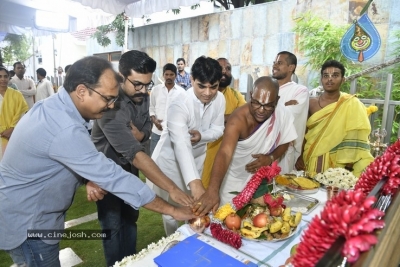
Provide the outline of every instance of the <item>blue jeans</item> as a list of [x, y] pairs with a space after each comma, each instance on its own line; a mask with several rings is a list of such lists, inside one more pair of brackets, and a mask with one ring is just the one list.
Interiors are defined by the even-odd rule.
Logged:
[[[98, 217], [102, 230], [111, 230], [111, 235], [110, 239], [103, 239], [103, 245], [107, 266], [113, 266], [116, 261], [120, 261], [125, 257], [136, 253], [137, 226], [136, 224], [139, 214], [139, 210], [136, 210], [119, 198], [109, 192], [102, 200], [96, 202], [97, 205]], [[129, 165], [130, 166], [121, 166], [126, 170], [134, 174], [138, 172], [134, 167]], [[131, 171], [131, 167], [133, 167]]]
[[60, 267], [59, 254], [59, 244], [50, 245], [45, 243], [39, 239], [26, 239], [21, 245], [14, 249], [5, 251], [11, 256], [14, 263], [19, 267]]
[[152, 155], [155, 148], [157, 144], [160, 139], [160, 135], [156, 134], [153, 131], [151, 134], [150, 150], [150, 156]]

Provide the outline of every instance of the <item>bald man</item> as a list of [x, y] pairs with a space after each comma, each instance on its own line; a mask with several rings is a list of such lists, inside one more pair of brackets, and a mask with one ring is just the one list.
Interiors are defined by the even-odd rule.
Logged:
[[222, 143], [220, 148], [216, 156], [211, 175], [210, 184], [206, 191], [199, 200], [199, 204], [196, 213], [201, 215], [212, 209], [216, 211], [220, 203], [222, 205], [231, 200], [234, 196], [228, 192], [236, 191], [240, 192], [244, 187], [252, 175], [261, 167], [271, 165], [273, 161], [277, 160], [284, 154], [288, 147], [290, 142], [296, 139], [297, 135], [293, 123], [294, 119], [290, 111], [284, 106], [278, 102], [279, 83], [271, 77], [264, 76], [256, 80], [254, 84], [250, 102], [238, 108], [232, 113], [227, 122]]

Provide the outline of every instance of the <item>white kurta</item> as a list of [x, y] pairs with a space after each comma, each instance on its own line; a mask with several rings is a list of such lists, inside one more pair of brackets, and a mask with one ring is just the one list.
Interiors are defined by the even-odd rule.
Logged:
[[[206, 144], [216, 140], [223, 134], [224, 126], [225, 98], [219, 91], [216, 96], [208, 105], [204, 106], [195, 95], [192, 87], [183, 94], [178, 97], [173, 99], [168, 107], [167, 116], [167, 127], [164, 128], [159, 141], [151, 157], [164, 173], [175, 182], [177, 186], [183, 190], [189, 190], [188, 184], [195, 179], [201, 179], [201, 174], [203, 167], [206, 151]], [[197, 144], [191, 146], [189, 130], [198, 130], [201, 134], [201, 139]], [[160, 196], [168, 201], [168, 194], [154, 185], [154, 191]]]
[[54, 91], [53, 86], [51, 82], [45, 78], [38, 83], [37, 87], [35, 100], [36, 102], [46, 98], [54, 94]]
[[309, 93], [307, 87], [298, 84], [294, 82], [288, 82], [280, 87], [279, 92], [280, 97], [279, 102], [283, 105], [287, 102], [291, 100], [296, 100], [299, 104], [286, 106], [290, 111], [294, 117], [294, 127], [297, 133], [297, 137], [294, 142], [290, 144], [288, 149], [286, 153], [282, 156], [279, 162], [279, 166], [282, 168], [281, 173], [288, 173], [295, 169], [294, 165], [298, 157], [300, 156], [304, 137], [306, 128], [306, 123], [308, 115], [309, 99]]
[[11, 81], [17, 85], [18, 89], [23, 95], [30, 109], [34, 104], [34, 100], [33, 96], [36, 95], [36, 87], [34, 82], [32, 79], [28, 78], [19, 79], [16, 75], [14, 75], [11, 80]]
[[264, 122], [251, 136], [244, 140], [239, 140], [235, 149], [231, 163], [225, 176], [220, 189], [220, 204], [222, 205], [232, 200], [235, 195], [228, 192], [240, 192], [252, 176], [253, 175], [245, 170], [245, 165], [255, 160], [252, 156], [254, 154], [268, 154], [273, 152], [278, 146], [295, 140], [297, 136], [293, 123], [294, 118], [288, 110], [282, 104], [278, 104], [276, 109], [269, 119]]
[[[175, 84], [175, 85], [169, 92], [164, 83], [156, 86], [152, 89], [150, 96], [150, 105], [149, 110], [150, 116], [155, 116], [159, 120], [163, 120], [162, 126], [165, 127], [167, 107], [174, 97], [178, 96], [178, 95], [186, 93], [186, 90], [179, 86]], [[154, 124], [152, 128], [152, 132], [156, 134], [161, 135], [161, 131]]]

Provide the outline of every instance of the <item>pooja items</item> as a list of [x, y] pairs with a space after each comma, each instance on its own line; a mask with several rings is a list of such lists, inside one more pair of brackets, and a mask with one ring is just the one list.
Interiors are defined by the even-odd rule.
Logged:
[[311, 197], [296, 193], [284, 190], [283, 191], [279, 191], [276, 193], [281, 194], [282, 194], [284, 199], [283, 203], [286, 207], [290, 207], [292, 212], [300, 212], [305, 215], [306, 215], [312, 212], [316, 207], [319, 203], [319, 200], [316, 199]]
[[353, 175], [353, 173], [343, 168], [328, 168], [324, 173], [320, 173], [315, 176], [314, 179], [325, 186], [325, 187], [329, 186], [336, 187], [340, 189], [348, 190], [349, 189], [354, 188], [355, 185], [358, 179], [358, 178]]
[[301, 176], [296, 176], [289, 174], [285, 175], [280, 175], [276, 176], [275, 181], [277, 185], [285, 189], [293, 192], [307, 194], [311, 194], [315, 193], [319, 190], [320, 184], [316, 181], [310, 178]]

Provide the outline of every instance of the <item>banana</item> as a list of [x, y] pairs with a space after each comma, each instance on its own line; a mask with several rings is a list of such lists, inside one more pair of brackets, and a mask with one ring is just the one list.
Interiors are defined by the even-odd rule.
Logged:
[[289, 225], [292, 227], [296, 227], [295, 218], [297, 216], [293, 215], [292, 215], [289, 221]]
[[300, 222], [302, 218], [302, 213], [301, 212], [297, 212], [295, 215], [295, 221], [294, 219], [295, 223], [295, 226], [297, 226]]
[[269, 232], [272, 233], [272, 234], [277, 232], [282, 228], [283, 224], [282, 222], [278, 220], [278, 221], [275, 222], [270, 225], [270, 227]]
[[291, 209], [292, 208], [289, 207], [285, 208], [285, 209], [282, 215], [282, 217], [283, 221], [288, 222], [290, 219], [291, 213]]
[[261, 231], [259, 232], [252, 231], [246, 228], [241, 228], [240, 231], [242, 236], [253, 239], [258, 238], [261, 234], [262, 232]]
[[248, 221], [244, 221], [243, 224], [243, 228], [246, 228], [251, 231], [256, 232], [262, 232], [268, 230], [268, 226], [262, 228], [256, 227], [253, 225]]
[[280, 230], [282, 234], [286, 234], [289, 233], [291, 228], [288, 222], [286, 221], [285, 221], [282, 226]]

